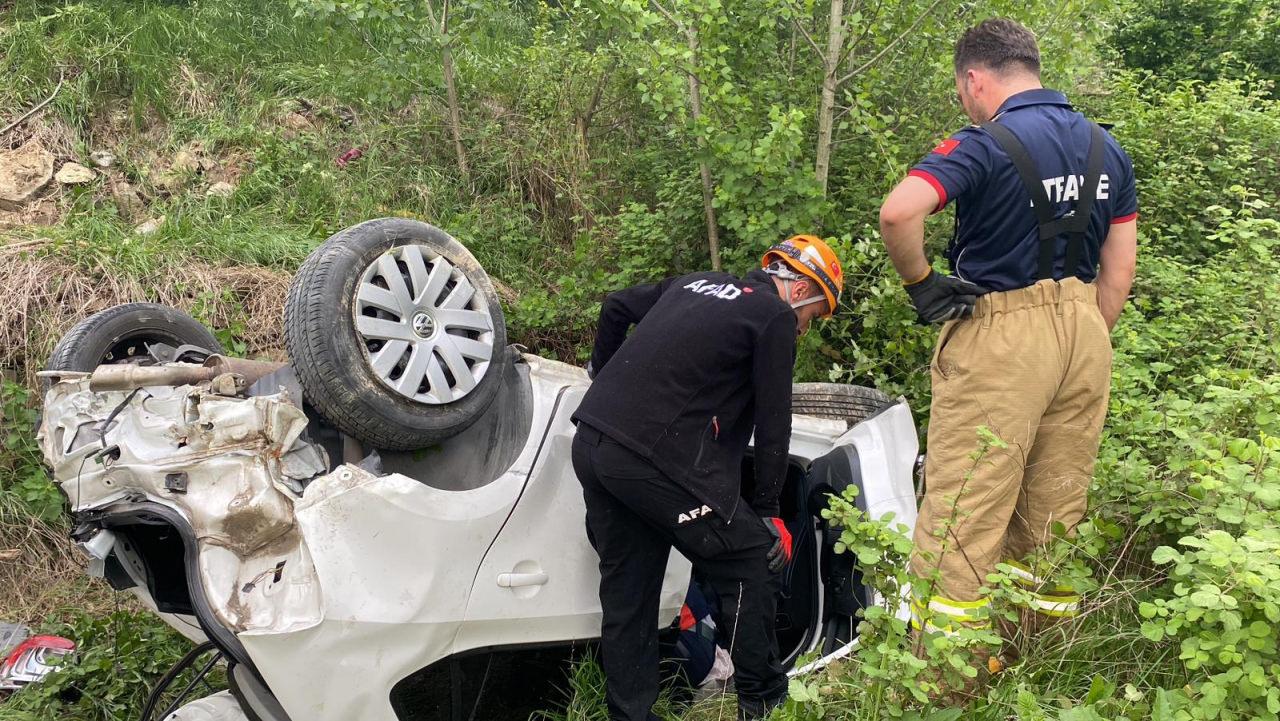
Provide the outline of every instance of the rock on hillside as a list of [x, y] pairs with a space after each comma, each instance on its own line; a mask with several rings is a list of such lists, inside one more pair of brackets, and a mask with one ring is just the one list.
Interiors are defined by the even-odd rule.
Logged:
[[63, 185], [78, 185], [88, 183], [95, 179], [96, 174], [93, 170], [78, 163], [72, 162], [66, 162], [58, 171], [54, 178]]
[[13, 150], [0, 151], [0, 210], [17, 211], [37, 196], [42, 189], [50, 182], [53, 174], [54, 156], [39, 143], [33, 141]]

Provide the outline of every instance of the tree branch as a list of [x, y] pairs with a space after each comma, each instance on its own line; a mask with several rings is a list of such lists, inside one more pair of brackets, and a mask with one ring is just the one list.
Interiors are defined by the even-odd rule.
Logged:
[[[697, 42], [696, 33], [655, 0], [650, 0], [651, 4], [670, 22], [675, 26], [677, 31], [686, 37], [686, 46], [696, 51]], [[662, 62], [669, 62], [680, 71], [693, 78], [700, 84], [706, 84], [700, 76], [696, 69], [676, 60], [663, 58], [652, 44], [647, 43], [643, 45]], [[695, 66], [698, 60], [695, 56], [694, 60]]]
[[[431, 0], [427, 0], [424, 4], [427, 13], [428, 19], [434, 30], [441, 33], [441, 25], [437, 20]], [[415, 34], [419, 34], [415, 29]]]
[[16, 120], [9, 124], [0, 131], [0, 136], [3, 136], [13, 129], [17, 127], [36, 114], [56, 98], [63, 85], [65, 78], [65, 71], [60, 67], [60, 74], [58, 83], [51, 95], [36, 105]]
[[655, 0], [650, 0], [652, 6], [656, 8], [668, 21], [674, 24], [679, 32], [684, 33], [688, 33], [683, 23], [678, 19], [668, 10]]
[[579, 124], [578, 128], [583, 143], [587, 144], [589, 137], [589, 131], [603, 94], [606, 85], [618, 63], [618, 57], [614, 56], [598, 78], [596, 82], [586, 110], [578, 116]]
[[883, 8], [883, 0], [877, 0], [876, 6], [871, 16], [863, 19], [863, 30], [855, 41], [851, 43], [846, 42], [845, 50], [840, 60], [841, 65], [859, 49], [878, 19]]
[[909, 34], [913, 32], [926, 17], [941, 4], [942, 0], [936, 0], [916, 18], [910, 27], [881, 49], [878, 53], [865, 63], [839, 79], [837, 83], [843, 83], [867, 70], [877, 62]]
[[793, 26], [800, 31], [800, 32], [809, 45], [819, 57], [823, 57], [823, 53], [822, 51], [806, 28], [801, 25], [797, 19], [793, 17], [792, 22]]

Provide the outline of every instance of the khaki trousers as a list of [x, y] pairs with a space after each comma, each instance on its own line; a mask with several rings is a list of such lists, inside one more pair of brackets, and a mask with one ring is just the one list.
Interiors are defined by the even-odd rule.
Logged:
[[[1061, 281], [1042, 281], [1030, 287], [980, 296], [971, 319], [946, 323], [940, 332], [931, 368], [933, 397], [930, 416], [925, 477], [926, 491], [915, 529], [913, 571], [927, 578], [938, 568], [941, 576], [928, 605], [950, 619], [963, 622], [980, 605], [979, 590], [998, 562], [1022, 559], [1049, 540], [1057, 523], [1070, 531], [1082, 520], [1109, 396], [1111, 353], [1109, 333], [1097, 305], [1096, 287], [1071, 278]], [[992, 447], [979, 456], [979, 427], [986, 426], [1008, 446]], [[1074, 614], [1075, 602], [1044, 607], [1056, 616]]]

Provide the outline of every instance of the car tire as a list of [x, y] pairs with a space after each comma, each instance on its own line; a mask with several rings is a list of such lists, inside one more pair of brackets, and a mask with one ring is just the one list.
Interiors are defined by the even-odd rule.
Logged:
[[294, 278], [285, 304], [284, 325], [286, 347], [308, 402], [335, 427], [373, 447], [386, 450], [412, 450], [428, 447], [467, 428], [491, 405], [502, 383], [501, 365], [506, 362], [506, 329], [497, 293], [479, 263], [463, 245], [439, 228], [413, 220], [392, 218], [367, 221], [336, 233], [311, 253]]
[[851, 427], [896, 403], [895, 399], [876, 389], [848, 384], [822, 383], [798, 383], [793, 385], [792, 402], [793, 414], [845, 421]]
[[210, 330], [189, 315], [172, 307], [151, 303], [129, 303], [112, 307], [92, 315], [74, 325], [55, 347], [46, 365], [46, 370], [91, 372], [100, 365], [142, 361], [153, 363], [144, 345], [161, 343], [176, 349], [185, 346], [195, 346], [212, 354], [222, 354], [222, 347]]

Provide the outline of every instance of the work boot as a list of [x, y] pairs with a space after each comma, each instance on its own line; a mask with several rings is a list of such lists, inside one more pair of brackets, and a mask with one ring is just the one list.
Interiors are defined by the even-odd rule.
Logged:
[[763, 699], [749, 698], [739, 695], [738, 702], [738, 711], [737, 715], [738, 721], [756, 721], [767, 718], [772, 710], [782, 704], [786, 698], [785, 694], [772, 699]]

